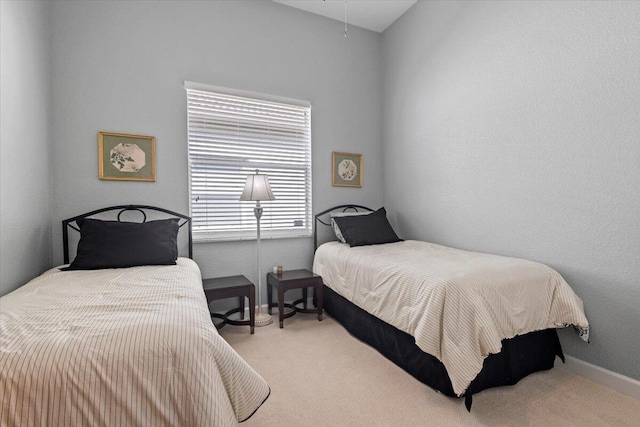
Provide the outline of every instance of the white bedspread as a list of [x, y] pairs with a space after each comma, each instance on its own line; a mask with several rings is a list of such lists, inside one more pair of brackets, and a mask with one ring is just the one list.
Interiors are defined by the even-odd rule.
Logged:
[[575, 326], [584, 340], [588, 340], [588, 322], [584, 314], [582, 301], [556, 271], [546, 265], [526, 260], [460, 250], [420, 241], [406, 241], [381, 245], [353, 247], [337, 242], [324, 243], [316, 252], [313, 269], [315, 273], [321, 275], [326, 285], [361, 308], [414, 337], [419, 348], [439, 359], [447, 370], [455, 392], [461, 396], [482, 368], [484, 358], [491, 354], [501, 352], [501, 340], [534, 331], [571, 325]]
[[51, 426], [142, 425], [155, 426], [230, 426], [249, 417], [269, 395], [269, 386], [219, 335], [212, 324], [207, 307], [199, 269], [192, 260], [180, 258], [176, 266], [154, 266], [88, 271], [62, 271], [52, 269], [13, 292], [0, 298], [0, 426], [46, 425]]

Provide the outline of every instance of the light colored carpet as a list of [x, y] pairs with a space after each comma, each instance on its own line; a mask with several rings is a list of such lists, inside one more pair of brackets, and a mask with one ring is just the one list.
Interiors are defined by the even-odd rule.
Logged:
[[312, 314], [299, 314], [285, 320], [284, 329], [278, 329], [277, 317], [272, 325], [255, 329], [255, 334], [250, 336], [248, 327], [226, 326], [219, 332], [253, 368], [264, 377], [271, 387], [271, 396], [252, 418], [242, 425], [251, 426], [466, 426], [640, 426], [640, 401], [634, 399], [557, 368], [530, 375], [514, 386], [489, 389], [475, 395], [471, 413], [467, 412], [461, 399], [449, 398], [420, 383], [370, 347], [353, 337], [340, 325], [325, 314], [322, 323]]

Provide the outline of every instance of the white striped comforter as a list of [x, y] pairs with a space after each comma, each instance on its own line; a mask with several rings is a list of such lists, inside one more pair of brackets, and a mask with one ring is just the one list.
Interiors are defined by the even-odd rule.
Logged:
[[211, 322], [197, 265], [189, 259], [180, 258], [176, 266], [154, 266], [88, 271], [62, 271], [52, 269], [13, 292], [0, 298], [0, 426], [95, 426], [100, 425], [123, 426], [230, 426], [249, 417], [269, 395], [269, 386], [218, 334]]
[[461, 396], [482, 368], [484, 358], [491, 354], [501, 352], [501, 340], [534, 331], [574, 325], [584, 340], [588, 340], [588, 322], [584, 314], [582, 301], [556, 271], [546, 265], [521, 259], [465, 251], [419, 241], [405, 241], [381, 245], [353, 247], [337, 242], [324, 243], [316, 252], [313, 269], [315, 273], [321, 275], [326, 285], [361, 308], [414, 337], [419, 348], [439, 359], [447, 370], [455, 393]]

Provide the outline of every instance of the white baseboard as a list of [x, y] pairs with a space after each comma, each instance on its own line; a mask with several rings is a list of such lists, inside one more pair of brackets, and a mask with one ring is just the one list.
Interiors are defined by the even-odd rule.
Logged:
[[555, 365], [558, 367], [609, 388], [636, 399], [640, 400], [640, 381], [634, 379], [617, 373], [570, 356], [565, 355], [565, 364], [560, 363]]

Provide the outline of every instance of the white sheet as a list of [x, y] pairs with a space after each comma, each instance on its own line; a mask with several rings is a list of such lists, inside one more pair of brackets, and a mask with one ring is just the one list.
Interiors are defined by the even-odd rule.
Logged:
[[559, 274], [547, 265], [521, 259], [464, 251], [425, 242], [409, 241], [351, 248], [346, 244], [331, 242], [321, 245], [316, 252], [313, 269], [315, 273], [321, 275], [326, 285], [361, 308], [414, 337], [419, 348], [439, 359], [447, 370], [456, 394], [461, 395], [481, 370], [484, 358], [491, 354], [500, 352], [502, 340], [533, 331], [575, 325], [584, 340], [588, 340], [588, 322], [584, 313], [582, 302]]
[[61, 271], [52, 269], [13, 292], [0, 298], [0, 426], [38, 425], [62, 426], [67, 425], [231, 426], [249, 417], [269, 395], [269, 386], [218, 334], [210, 319], [198, 266], [189, 259], [180, 258], [176, 266], [153, 266], [87, 271]]

